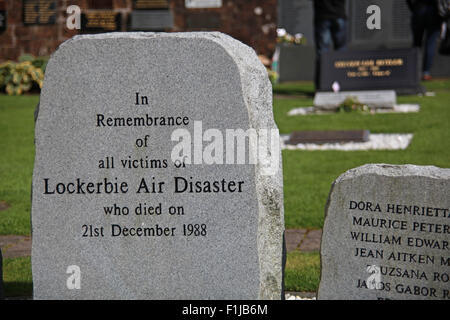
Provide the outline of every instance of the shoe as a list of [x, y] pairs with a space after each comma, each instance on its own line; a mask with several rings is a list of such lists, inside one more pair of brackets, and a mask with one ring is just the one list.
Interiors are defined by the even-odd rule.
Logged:
[[432, 76], [430, 75], [423, 75], [422, 80], [424, 81], [428, 81], [432, 80]]

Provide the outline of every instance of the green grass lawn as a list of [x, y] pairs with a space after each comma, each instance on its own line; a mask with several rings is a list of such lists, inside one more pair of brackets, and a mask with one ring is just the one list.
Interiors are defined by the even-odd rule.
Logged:
[[323, 224], [324, 212], [324, 207], [332, 183], [339, 175], [352, 168], [369, 163], [411, 164], [422, 165], [433, 165], [441, 167], [450, 167], [450, 81], [435, 81], [426, 83], [428, 90], [433, 90], [437, 95], [433, 97], [404, 96], [398, 97], [399, 103], [420, 103], [421, 109], [420, 113], [398, 114], [384, 114], [342, 113], [326, 115], [294, 116], [288, 116], [287, 112], [294, 108], [313, 105], [312, 97], [308, 97], [308, 93], [312, 93], [312, 87], [310, 83], [293, 85], [278, 85], [274, 87], [275, 94], [305, 95], [305, 97], [289, 99], [283, 98], [274, 99], [274, 115], [281, 134], [288, 134], [296, 130], [327, 130], [366, 129], [373, 133], [414, 133], [411, 145], [406, 150], [394, 151], [301, 151], [295, 150], [283, 151], [284, 190], [285, 198], [285, 219], [287, 228], [321, 228]]
[[6, 297], [28, 297], [32, 295], [32, 284], [31, 261], [31, 257], [23, 257], [21, 258], [9, 259], [5, 259], [3, 264], [4, 272], [4, 277], [5, 293], [4, 293]]
[[316, 292], [318, 288], [320, 279], [320, 256], [318, 252], [305, 253], [297, 252], [291, 252], [287, 254], [287, 258], [285, 270], [285, 291], [308, 292]]
[[34, 109], [39, 100], [39, 96], [19, 96], [15, 97], [3, 95], [0, 95], [0, 201], [5, 201], [10, 205], [9, 209], [0, 212], [0, 235], [14, 234], [19, 235], [30, 235], [31, 186], [34, 157]]
[[[426, 82], [427, 89], [437, 93], [434, 97], [405, 96], [398, 99], [400, 103], [418, 103], [422, 106], [420, 113], [403, 114], [383, 114], [373, 115], [357, 113], [344, 113], [327, 115], [287, 116], [287, 112], [293, 108], [312, 105], [313, 87], [311, 83], [297, 83], [283, 84], [275, 86], [274, 112], [276, 121], [282, 134], [287, 134], [297, 130], [318, 130], [367, 129], [374, 133], [415, 133], [412, 143], [405, 151], [362, 151], [352, 152], [330, 151], [283, 151], [283, 158], [286, 228], [319, 228], [323, 226], [324, 209], [331, 183], [341, 174], [347, 170], [368, 163], [378, 163], [432, 165], [443, 167], [450, 167], [450, 80]], [[0, 211], [0, 235], [14, 234], [19, 235], [30, 235], [31, 184], [34, 154], [34, 122], [33, 113], [39, 96], [27, 96], [11, 97], [0, 94], [0, 201], [5, 201], [10, 207], [4, 211]], [[288, 253], [285, 284], [288, 291], [315, 291], [318, 285], [320, 269], [318, 253], [296, 253]], [[29, 258], [5, 259], [4, 266], [6, 294], [10, 296], [31, 295], [31, 271]]]
[[[285, 287], [286, 291], [313, 292], [317, 290], [319, 284], [320, 270], [320, 258], [319, 253], [310, 253], [292, 252], [287, 254], [287, 259], [285, 271]], [[25, 258], [5, 259], [4, 264], [4, 274], [5, 296], [10, 297], [27, 297], [32, 295], [31, 257], [23, 257]]]

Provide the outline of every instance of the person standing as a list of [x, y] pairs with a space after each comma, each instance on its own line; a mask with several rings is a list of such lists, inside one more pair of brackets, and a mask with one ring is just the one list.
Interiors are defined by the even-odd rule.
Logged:
[[433, 63], [433, 59], [436, 49], [436, 45], [440, 34], [442, 19], [439, 14], [438, 9], [437, 0], [407, 0], [408, 5], [412, 13], [411, 21], [411, 25], [413, 36], [413, 46], [415, 47], [422, 48], [424, 43], [424, 46], [422, 72], [422, 80], [431, 80], [430, 71]]
[[316, 60], [315, 83], [317, 89], [319, 85], [320, 71], [320, 61], [322, 54], [330, 50], [331, 44], [333, 44], [334, 50], [342, 50], [346, 48], [347, 38], [347, 27], [346, 4], [346, 0], [314, 0], [314, 33], [316, 52]]

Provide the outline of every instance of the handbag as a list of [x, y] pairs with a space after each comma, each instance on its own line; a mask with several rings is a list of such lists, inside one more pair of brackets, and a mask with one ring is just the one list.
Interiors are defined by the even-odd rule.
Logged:
[[437, 0], [437, 2], [438, 14], [444, 19], [448, 19], [450, 16], [450, 0]]
[[446, 24], [445, 22], [444, 34], [439, 47], [439, 53], [442, 55], [450, 55], [450, 31], [449, 20], [447, 20]]

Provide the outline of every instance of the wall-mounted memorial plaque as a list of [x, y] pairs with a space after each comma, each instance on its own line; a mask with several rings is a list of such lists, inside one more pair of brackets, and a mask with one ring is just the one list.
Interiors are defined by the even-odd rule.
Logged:
[[416, 49], [394, 49], [390, 50], [360, 51], [348, 51], [330, 52], [322, 54], [319, 91], [331, 91], [334, 82], [338, 82], [341, 91], [360, 90], [377, 90], [392, 89], [397, 91], [397, 93], [417, 93], [423, 90], [420, 84], [420, 52]]
[[185, 7], [188, 8], [218, 8], [222, 7], [222, 0], [185, 0]]
[[6, 30], [7, 26], [7, 11], [5, 10], [0, 10], [0, 33], [4, 32]]
[[195, 13], [189, 13], [186, 19], [186, 24], [187, 28], [192, 29], [216, 29], [220, 28], [221, 24], [220, 14], [215, 12], [197, 12]]
[[171, 10], [137, 10], [131, 12], [131, 30], [148, 31], [158, 31], [173, 28], [173, 16]]
[[81, 28], [82, 32], [96, 32], [117, 31], [121, 29], [121, 17], [120, 13], [107, 10], [104, 11], [92, 11], [85, 13], [81, 14]]
[[57, 1], [53, 0], [23, 0], [23, 23], [26, 25], [38, 24], [42, 25], [47, 24], [55, 24], [57, 16]]
[[165, 9], [169, 8], [169, 4], [168, 0], [133, 0], [133, 9], [138, 10], [158, 9]]
[[91, 9], [113, 9], [113, 1], [111, 0], [88, 0], [88, 8]]

